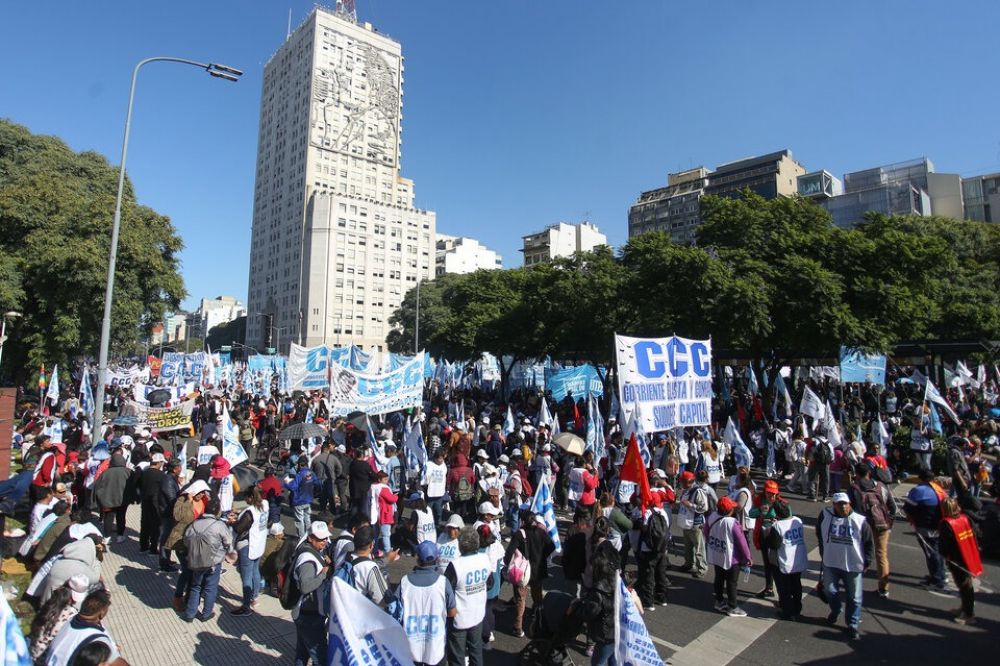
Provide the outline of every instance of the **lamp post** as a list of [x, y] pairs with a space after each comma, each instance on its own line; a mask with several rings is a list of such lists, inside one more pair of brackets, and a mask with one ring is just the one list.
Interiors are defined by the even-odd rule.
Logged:
[[420, 284], [419, 273], [417, 277], [416, 292], [415, 324], [415, 332], [414, 355], [419, 351], [419, 328], [420, 320], [419, 322], [420, 312]]
[[136, 81], [141, 67], [152, 62], [172, 62], [194, 66], [204, 70], [211, 76], [233, 82], [238, 81], [243, 71], [215, 63], [205, 63], [177, 57], [158, 56], [141, 60], [135, 67], [132, 74], [119, 173], [118, 185], [112, 230], [110, 253], [106, 286], [99, 355], [98, 380], [93, 429], [99, 439], [102, 428], [111, 326], [111, 312], [124, 183], [127, 153]]
[[[267, 320], [267, 336], [265, 342], [265, 347], [271, 347], [271, 338], [270, 334], [272, 330], [279, 330], [273, 326], [273, 320], [274, 316], [273, 313], [269, 314], [262, 313], [258, 312], [254, 316], [263, 317]], [[278, 343], [281, 343], [279, 338]], [[278, 337], [280, 338], [280, 331]]]
[[2, 324], [0, 324], [0, 360], [2, 360], [2, 356], [3, 346], [6, 340], [6, 327], [8, 320], [14, 319], [22, 316], [21, 312], [9, 311], [2, 314]]

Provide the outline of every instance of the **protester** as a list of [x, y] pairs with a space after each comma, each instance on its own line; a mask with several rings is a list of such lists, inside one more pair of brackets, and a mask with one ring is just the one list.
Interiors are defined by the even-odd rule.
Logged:
[[437, 571], [439, 553], [437, 545], [431, 541], [423, 541], [416, 546], [417, 564], [412, 572], [402, 577], [399, 588], [402, 608], [403, 625], [415, 666], [430, 666], [439, 664], [445, 657], [446, 640], [444, 635], [448, 621], [457, 615], [456, 596], [451, 582]]
[[753, 527], [753, 543], [762, 553], [765, 578], [765, 587], [757, 594], [757, 598], [769, 598], [773, 596], [773, 583], [776, 563], [769, 559], [767, 550], [764, 546], [764, 542], [776, 518], [776, 506], [780, 504], [786, 504], [780, 493], [779, 485], [776, 481], [769, 479], [765, 482], [763, 491], [754, 497], [753, 504], [748, 516], [755, 521]]
[[293, 581], [288, 582], [297, 587], [300, 596], [292, 613], [296, 634], [295, 666], [306, 666], [310, 659], [314, 665], [326, 665], [327, 635], [326, 624], [328, 577], [331, 570], [329, 558], [323, 554], [331, 536], [327, 526], [323, 521], [310, 524], [310, 530], [302, 544], [295, 550], [292, 572]]
[[260, 559], [264, 554], [268, 533], [268, 503], [263, 498], [259, 487], [253, 485], [247, 495], [247, 506], [239, 515], [233, 527], [236, 537], [236, 549], [238, 556], [238, 567], [241, 577], [243, 592], [243, 604], [231, 612], [236, 616], [245, 616], [251, 614], [261, 588]]
[[530, 578], [526, 586], [514, 586], [514, 605], [513, 634], [517, 637], [524, 637], [523, 622], [527, 598], [530, 591], [533, 608], [532, 612], [540, 606], [543, 597], [542, 588], [543, 581], [548, 575], [547, 563], [549, 555], [554, 551], [554, 546], [541, 520], [529, 511], [521, 511], [522, 530], [512, 535], [504, 557], [504, 566], [508, 567], [515, 551], [520, 551], [521, 555], [527, 559], [531, 567]]
[[458, 539], [460, 555], [448, 565], [445, 575], [454, 590], [456, 613], [449, 623], [448, 638], [448, 666], [483, 666], [482, 623], [485, 617], [488, 590], [493, 581], [493, 574], [488, 556], [480, 552], [480, 537], [474, 528], [467, 527], [462, 529]]
[[678, 524], [682, 530], [684, 542], [684, 561], [680, 571], [689, 572], [696, 578], [701, 578], [708, 571], [703, 527], [709, 508], [709, 498], [705, 490], [695, 483], [695, 475], [689, 471], [684, 471], [679, 476], [682, 489], [677, 501], [678, 507]]
[[933, 591], [943, 591], [946, 585], [944, 561], [940, 554], [939, 541], [940, 533], [941, 505], [947, 496], [943, 489], [936, 483], [933, 471], [927, 468], [922, 468], [919, 472], [920, 483], [910, 490], [904, 502], [904, 512], [914, 528], [918, 543], [924, 555], [928, 572], [923, 581], [924, 585]]
[[[189, 590], [189, 597], [182, 618], [185, 622], [192, 622], [196, 615], [205, 623], [214, 617], [214, 605], [217, 597], [221, 566], [224, 560], [235, 561], [235, 555], [230, 527], [220, 516], [221, 502], [214, 498], [209, 500], [203, 514], [193, 521], [185, 531], [186, 566], [190, 571], [191, 580]], [[204, 605], [199, 616], [198, 609], [203, 599]]]
[[798, 517], [792, 516], [789, 505], [784, 502], [773, 504], [774, 521], [768, 533], [763, 536], [767, 560], [774, 562], [773, 580], [777, 590], [779, 607], [783, 620], [801, 620], [802, 604], [802, 592], [801, 575], [808, 565], [803, 523]]
[[943, 502], [940, 532], [940, 545], [941, 553], [958, 588], [961, 600], [961, 610], [953, 617], [957, 624], [970, 625], [975, 623], [974, 594], [973, 578], [980, 576], [983, 571], [977, 540], [968, 516], [962, 513], [959, 501], [954, 498], [948, 498]]
[[115, 642], [102, 624], [110, 608], [111, 598], [107, 591], [102, 588], [91, 592], [82, 601], [79, 613], [64, 625], [52, 641], [48, 649], [47, 666], [75, 666], [83, 661], [83, 652], [99, 645], [106, 647], [106, 654], [102, 652], [102, 661], [96, 663], [111, 666], [128, 666], [128, 662], [120, 655]]
[[839, 492], [832, 495], [833, 507], [827, 507], [819, 515], [816, 528], [823, 568], [823, 584], [830, 609], [827, 619], [828, 624], [835, 625], [842, 609], [840, 586], [843, 585], [847, 603], [846, 623], [851, 639], [860, 639], [860, 628], [863, 592], [862, 577], [874, 557], [874, 546], [871, 528], [863, 515], [853, 511], [848, 493]]
[[192, 577], [192, 572], [188, 564], [185, 536], [188, 527], [205, 512], [208, 501], [209, 489], [208, 484], [204, 481], [199, 480], [182, 489], [174, 504], [173, 515], [174, 525], [167, 539], [166, 547], [177, 554], [180, 565], [180, 569], [173, 597], [173, 609], [179, 613], [183, 611], [186, 606], [189, 589]]
[[723, 497], [718, 501], [715, 512], [707, 519], [704, 528], [707, 545], [707, 562], [714, 567], [715, 575], [714, 584], [715, 610], [733, 617], [744, 617], [748, 614], [738, 605], [738, 580], [741, 567], [749, 567], [752, 560], [745, 534], [738, 519], [733, 516], [738, 509], [738, 504], [728, 497]]
[[120, 453], [112, 453], [109, 466], [97, 479], [94, 484], [94, 497], [102, 516], [105, 539], [109, 541], [114, 531], [117, 535], [115, 541], [119, 543], [125, 541], [126, 519], [126, 513], [129, 501], [126, 496], [129, 485], [131, 473], [127, 467], [125, 457]]
[[855, 481], [848, 491], [852, 506], [864, 515], [873, 535], [876, 562], [878, 574], [878, 593], [882, 599], [889, 598], [889, 577], [890, 573], [889, 546], [891, 532], [897, 510], [895, 499], [888, 487], [872, 477], [871, 469], [866, 463], [861, 463], [856, 466]]
[[301, 538], [307, 534], [311, 523], [311, 508], [314, 497], [315, 478], [308, 465], [308, 461], [305, 456], [298, 458], [296, 475], [285, 482], [284, 487], [291, 492], [291, 503], [294, 513], [297, 534]]
[[90, 582], [86, 576], [77, 575], [72, 577], [61, 587], [55, 590], [34, 616], [28, 636], [30, 643], [30, 653], [33, 663], [45, 663], [43, 657], [52, 641], [66, 623], [78, 614], [81, 605], [89, 590]]

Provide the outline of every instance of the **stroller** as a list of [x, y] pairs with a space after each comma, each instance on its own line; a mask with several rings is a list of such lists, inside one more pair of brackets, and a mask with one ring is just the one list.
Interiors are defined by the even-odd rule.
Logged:
[[534, 609], [534, 614], [529, 626], [529, 634], [533, 639], [519, 653], [519, 666], [574, 666], [574, 662], [570, 656], [567, 647], [568, 642], [576, 637], [582, 628], [582, 623], [573, 619], [575, 596], [562, 592], [550, 592], [543, 599], [542, 607]]

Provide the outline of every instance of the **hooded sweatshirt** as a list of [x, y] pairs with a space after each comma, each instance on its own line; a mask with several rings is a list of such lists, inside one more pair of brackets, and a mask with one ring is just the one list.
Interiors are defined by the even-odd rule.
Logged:
[[45, 603], [54, 591], [75, 575], [82, 575], [86, 577], [91, 585], [100, 580], [100, 563], [97, 558], [95, 541], [88, 537], [70, 543], [63, 549], [61, 558], [52, 565], [43, 585], [40, 598], [41, 603]]
[[127, 468], [125, 459], [121, 455], [115, 454], [110, 460], [108, 469], [99, 476], [94, 485], [94, 496], [99, 508], [105, 510], [120, 507], [125, 503], [125, 496], [131, 473]]

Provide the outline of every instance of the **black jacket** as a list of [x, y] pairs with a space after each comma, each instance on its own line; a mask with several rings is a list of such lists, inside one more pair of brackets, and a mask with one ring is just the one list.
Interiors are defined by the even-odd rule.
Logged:
[[139, 480], [139, 493], [140, 499], [144, 502], [151, 502], [155, 504], [159, 495], [162, 482], [166, 474], [163, 470], [149, 466], [143, 471]]
[[587, 637], [596, 643], [606, 642], [615, 638], [615, 616], [613, 583], [603, 580], [588, 589], [579, 607], [579, 618], [587, 623]]

